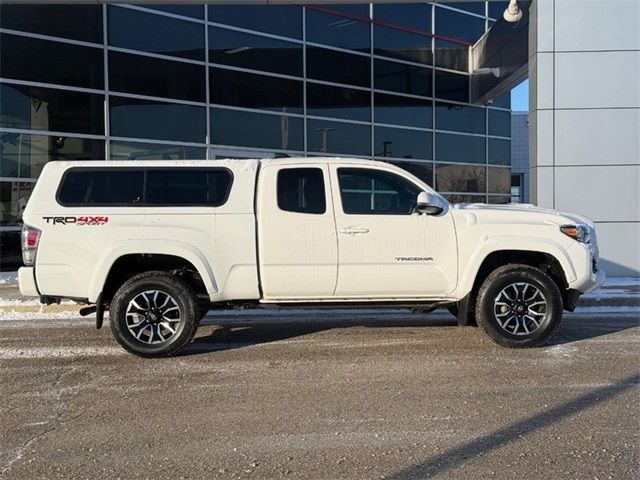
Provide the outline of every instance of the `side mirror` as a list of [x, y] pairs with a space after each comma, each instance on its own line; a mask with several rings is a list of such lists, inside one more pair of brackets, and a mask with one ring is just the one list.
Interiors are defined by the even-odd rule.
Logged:
[[427, 215], [436, 215], [440, 214], [444, 210], [444, 206], [441, 201], [440, 198], [432, 193], [423, 191], [418, 194], [416, 208], [419, 213], [423, 213]]

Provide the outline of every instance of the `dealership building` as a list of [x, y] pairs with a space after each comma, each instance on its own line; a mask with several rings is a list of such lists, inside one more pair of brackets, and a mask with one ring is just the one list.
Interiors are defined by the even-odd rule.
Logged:
[[[401, 166], [437, 189], [452, 202], [511, 203], [511, 133], [510, 88], [529, 75], [531, 80], [529, 201], [545, 206], [576, 211], [594, 218], [603, 237], [603, 256], [619, 274], [638, 275], [640, 254], [624, 242], [639, 242], [638, 188], [639, 150], [638, 23], [625, 18], [639, 9], [637, 0], [593, 1], [543, 0], [519, 3], [524, 15], [520, 22], [508, 23], [502, 18], [507, 2], [326, 3], [286, 2], [282, 5], [162, 4], [0, 5], [0, 233], [2, 240], [1, 266], [8, 269], [19, 253], [15, 246], [23, 207], [44, 164], [51, 160], [240, 158], [335, 155], [383, 160]], [[629, 11], [609, 35], [605, 4], [622, 3]], [[602, 158], [612, 122], [624, 130]], [[578, 23], [561, 18], [562, 5], [578, 10]], [[588, 34], [581, 21], [599, 33], [590, 41], [571, 40]], [[635, 76], [620, 80], [619, 68], [633, 74], [626, 62], [635, 62]], [[567, 60], [563, 56], [565, 47], [584, 53]], [[600, 185], [615, 198], [605, 200], [598, 192]], [[617, 97], [622, 86], [628, 91], [624, 101]], [[611, 43], [612, 35], [620, 44], [621, 55]], [[566, 82], [575, 82], [573, 92], [565, 92]], [[604, 81], [609, 62], [616, 67]], [[582, 90], [606, 87], [607, 93]], [[583, 155], [572, 153], [573, 141]], [[588, 145], [598, 141], [596, 152]]]

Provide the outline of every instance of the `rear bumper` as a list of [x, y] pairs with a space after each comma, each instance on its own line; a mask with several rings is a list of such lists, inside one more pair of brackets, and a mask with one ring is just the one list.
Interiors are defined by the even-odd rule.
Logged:
[[35, 271], [34, 267], [22, 267], [18, 269], [18, 276], [19, 288], [21, 295], [29, 297], [39, 297], [40, 295], [37, 288], [35, 277]]

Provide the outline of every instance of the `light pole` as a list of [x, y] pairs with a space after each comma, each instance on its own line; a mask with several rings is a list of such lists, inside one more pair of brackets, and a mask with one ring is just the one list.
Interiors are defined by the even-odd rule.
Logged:
[[318, 128], [314, 130], [322, 133], [322, 137], [321, 152], [326, 153], [327, 151], [327, 140], [328, 132], [335, 130], [337, 129], [335, 128]]

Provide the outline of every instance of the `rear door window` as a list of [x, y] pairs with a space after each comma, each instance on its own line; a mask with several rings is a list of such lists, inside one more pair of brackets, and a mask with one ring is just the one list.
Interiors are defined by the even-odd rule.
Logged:
[[278, 171], [277, 188], [277, 193], [278, 207], [282, 210], [292, 212], [311, 214], [324, 214], [326, 211], [326, 197], [323, 171], [318, 168], [291, 168]]

